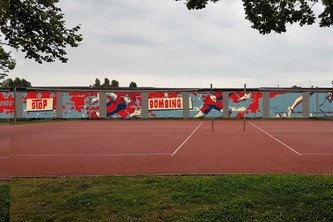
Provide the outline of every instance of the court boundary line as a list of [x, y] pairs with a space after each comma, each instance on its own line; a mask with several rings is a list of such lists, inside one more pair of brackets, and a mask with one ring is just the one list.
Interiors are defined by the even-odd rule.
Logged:
[[11, 155], [11, 157], [103, 157], [122, 156], [170, 156], [171, 153], [130, 153], [126, 154], [23, 154]]
[[203, 121], [200, 122], [200, 123], [193, 131], [183, 142], [171, 155], [172, 156], [174, 156], [180, 149], [192, 136], [198, 129], [203, 123]]
[[267, 132], [262, 129], [258, 127], [254, 124], [250, 122], [249, 123], [257, 129], [269, 136], [271, 138], [283, 145], [283, 146], [287, 148], [293, 152], [300, 156], [302, 156], [302, 154], [298, 152], [294, 149], [284, 143]]
[[301, 153], [302, 155], [311, 156], [333, 156], [333, 153]]

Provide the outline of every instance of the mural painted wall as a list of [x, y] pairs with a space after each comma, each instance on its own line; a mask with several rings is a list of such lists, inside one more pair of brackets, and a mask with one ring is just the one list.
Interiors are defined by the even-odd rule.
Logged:
[[269, 96], [269, 109], [270, 117], [302, 117], [302, 98], [303, 100], [302, 95], [301, 93], [270, 93]]
[[183, 107], [182, 94], [180, 93], [149, 93], [148, 96], [148, 117], [151, 118], [182, 118], [183, 116]]
[[190, 93], [190, 105], [189, 109], [191, 118], [215, 117], [222, 117], [223, 111], [223, 99], [222, 92], [220, 93], [205, 94], [199, 93]]
[[[99, 118], [99, 94], [95, 92], [90, 94], [89, 100], [89, 93], [79, 92], [77, 93], [62, 93], [62, 100], [63, 118], [89, 118]], [[141, 93], [106, 93], [106, 113], [108, 118], [114, 118], [133, 119], [142, 117], [142, 97]], [[56, 118], [57, 105], [61, 107], [61, 104], [57, 104], [57, 92], [30, 92], [28, 93], [23, 93], [22, 101], [23, 113], [22, 111], [23, 118]], [[148, 93], [148, 118], [183, 118], [183, 100], [182, 93]], [[217, 93], [189, 93], [189, 116], [192, 118], [219, 117], [223, 117], [223, 95], [221, 91]], [[259, 92], [249, 92], [245, 94], [242, 92], [228, 93], [228, 99], [229, 105], [228, 109], [230, 117], [243, 117], [243, 112], [248, 117], [263, 117], [263, 95]], [[270, 117], [302, 117], [303, 113], [303, 100], [302, 93], [269, 93], [269, 113]], [[309, 111], [310, 117], [317, 117], [316, 109], [318, 111], [318, 118], [333, 117], [333, 92], [328, 92], [324, 93], [318, 93], [318, 102], [317, 99], [317, 93], [309, 93]], [[14, 118], [14, 96], [13, 92], [0, 92], [0, 118]]]
[[[318, 93], [318, 117], [322, 118], [323, 117], [333, 117], [333, 92], [329, 92], [331, 93]], [[311, 117], [317, 117], [316, 109], [317, 101], [317, 97], [316, 93], [310, 93], [309, 104], [309, 113]]]
[[11, 92], [0, 92], [0, 118], [13, 118], [14, 116], [14, 94]]
[[110, 118], [118, 118], [129, 119], [140, 118], [141, 116], [142, 108], [142, 102], [141, 93], [107, 93], [106, 99], [107, 107], [107, 117]]
[[27, 93], [23, 93], [23, 118], [55, 118], [56, 116], [56, 106], [57, 108], [56, 99], [56, 93], [54, 92], [31, 92]]
[[233, 118], [236, 117], [243, 117], [245, 113], [245, 117], [263, 117], [263, 97], [262, 93], [254, 93], [250, 92], [248, 93], [230, 93], [229, 96], [229, 116]]
[[[81, 93], [74, 92], [70, 93], [63, 93], [63, 118], [88, 118], [90, 114], [90, 117], [91, 118], [98, 118], [99, 116], [99, 94], [95, 92], [90, 93], [90, 101], [89, 98], [89, 93]], [[90, 113], [89, 112], [89, 105], [90, 107]]]

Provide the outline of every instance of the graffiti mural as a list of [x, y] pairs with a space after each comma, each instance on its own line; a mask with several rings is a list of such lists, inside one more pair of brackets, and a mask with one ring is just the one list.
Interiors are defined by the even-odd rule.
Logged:
[[222, 117], [223, 109], [223, 98], [222, 93], [213, 93], [209, 94], [205, 93], [206, 94], [200, 93], [190, 93], [190, 117], [193, 118], [214, 117]]
[[141, 117], [142, 107], [141, 109], [142, 105], [141, 93], [107, 93], [106, 101], [107, 105], [107, 117], [110, 118], [119, 118], [128, 119], [139, 118]]
[[262, 117], [263, 115], [263, 111], [262, 113], [263, 107], [263, 97], [262, 93], [254, 93], [251, 92], [247, 93], [230, 93], [229, 96], [229, 116], [232, 117], [243, 117], [245, 113], [246, 118], [247, 117]]
[[14, 116], [14, 94], [11, 92], [0, 92], [0, 118], [13, 118]]
[[[18, 94], [23, 96], [17, 99], [23, 103], [18, 105], [19, 109], [17, 113], [17, 118], [55, 118], [62, 113], [61, 118], [99, 118], [100, 114], [100, 106], [105, 107], [103, 114], [110, 118], [134, 119], [138, 118], [142, 118], [142, 109], [145, 108], [148, 113], [148, 118], [183, 118], [184, 105], [187, 101], [184, 102], [183, 94], [179, 92], [171, 93], [159, 92], [161, 93], [147, 93], [146, 101], [143, 101], [141, 92], [117, 93], [110, 92], [106, 94], [106, 98], [100, 105], [100, 98], [99, 93], [95, 92], [91, 93], [87, 92], [69, 92], [65, 93], [49, 92], [21, 92]], [[216, 118], [222, 117], [224, 111], [228, 113], [230, 118], [240, 118], [244, 116], [251, 118], [258, 118], [263, 117], [264, 109], [269, 104], [267, 112], [268, 112], [270, 117], [303, 117], [303, 106], [304, 106], [302, 93], [298, 92], [269, 92], [269, 103], [264, 106], [263, 92], [228, 92], [224, 98], [222, 92], [208, 92], [192, 92], [188, 93], [189, 115], [190, 118], [203, 118], [207, 117]], [[309, 117], [315, 117], [324, 118], [333, 117], [333, 92], [308, 92], [309, 98], [309, 107], [304, 110], [309, 112]], [[14, 92], [0, 92], [0, 119], [14, 118]], [[227, 98], [228, 107], [223, 107], [223, 100]], [[142, 107], [143, 102], [148, 107]]]
[[55, 118], [56, 116], [56, 106], [57, 108], [56, 99], [56, 93], [54, 92], [31, 92], [27, 93], [23, 93], [23, 118]]
[[302, 95], [301, 93], [270, 93], [269, 96], [269, 109], [270, 117], [302, 117], [303, 113], [302, 112], [302, 104], [303, 100]]
[[183, 117], [183, 101], [182, 94], [180, 93], [149, 93], [148, 96], [148, 114], [149, 118], [155, 118], [153, 117], [162, 118], [179, 118]]
[[92, 92], [89, 97], [89, 93], [63, 93], [63, 118], [88, 118], [90, 114], [90, 118], [98, 118], [99, 116], [99, 94], [95, 92]]
[[318, 93], [318, 116], [317, 115], [317, 97], [316, 93], [310, 93], [309, 106], [310, 104], [309, 111], [310, 117], [329, 117], [333, 117], [333, 92], [329, 92], [331, 93]]

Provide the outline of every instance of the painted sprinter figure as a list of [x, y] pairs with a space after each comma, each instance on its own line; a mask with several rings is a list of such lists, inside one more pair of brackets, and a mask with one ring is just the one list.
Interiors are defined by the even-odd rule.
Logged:
[[201, 108], [199, 112], [194, 116], [196, 118], [205, 117], [210, 111], [214, 109], [221, 112], [223, 111], [223, 98], [222, 93], [217, 93], [213, 95], [204, 95], [202, 96], [203, 100], [202, 101], [204, 104]]

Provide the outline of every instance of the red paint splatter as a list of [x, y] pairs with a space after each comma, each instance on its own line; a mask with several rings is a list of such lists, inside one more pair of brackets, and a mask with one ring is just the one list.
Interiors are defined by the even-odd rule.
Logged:
[[166, 97], [165, 95], [167, 94], [163, 93], [149, 93], [148, 97], [149, 99], [156, 98], [175, 98], [182, 97], [182, 94], [180, 93], [167, 93], [168, 96]]
[[259, 105], [259, 99], [263, 97], [262, 93], [252, 93], [252, 104], [250, 104], [250, 106], [245, 110], [249, 110], [252, 112], [250, 113], [255, 113], [260, 112]]
[[152, 111], [149, 111], [151, 117], [156, 117], [156, 113], [155, 115]]
[[148, 96], [149, 99], [156, 98], [164, 98], [165, 97], [165, 93], [149, 93]]
[[8, 92], [3, 92], [5, 93], [0, 93], [0, 116], [2, 112], [4, 114], [6, 109], [6, 114], [10, 114], [12, 118], [13, 117], [14, 111], [14, 99], [12, 95]]
[[273, 98], [277, 95], [282, 95], [286, 93], [270, 93], [269, 96], [269, 98]]
[[243, 117], [243, 113], [239, 112], [241, 113], [237, 113], [236, 117]]
[[67, 105], [72, 105], [71, 110], [77, 110], [80, 114], [82, 111], [82, 109], [84, 109], [85, 100], [89, 95], [89, 93], [68, 93], [69, 98], [70, 96], [70, 101], [72, 101], [72, 103]]
[[96, 112], [91, 112], [91, 113], [90, 117], [93, 118], [99, 118], [99, 117]]
[[244, 96], [246, 94], [244, 93], [231, 93], [233, 94], [229, 94], [229, 99], [232, 99], [233, 102], [236, 103], [240, 102], [240, 98]]

